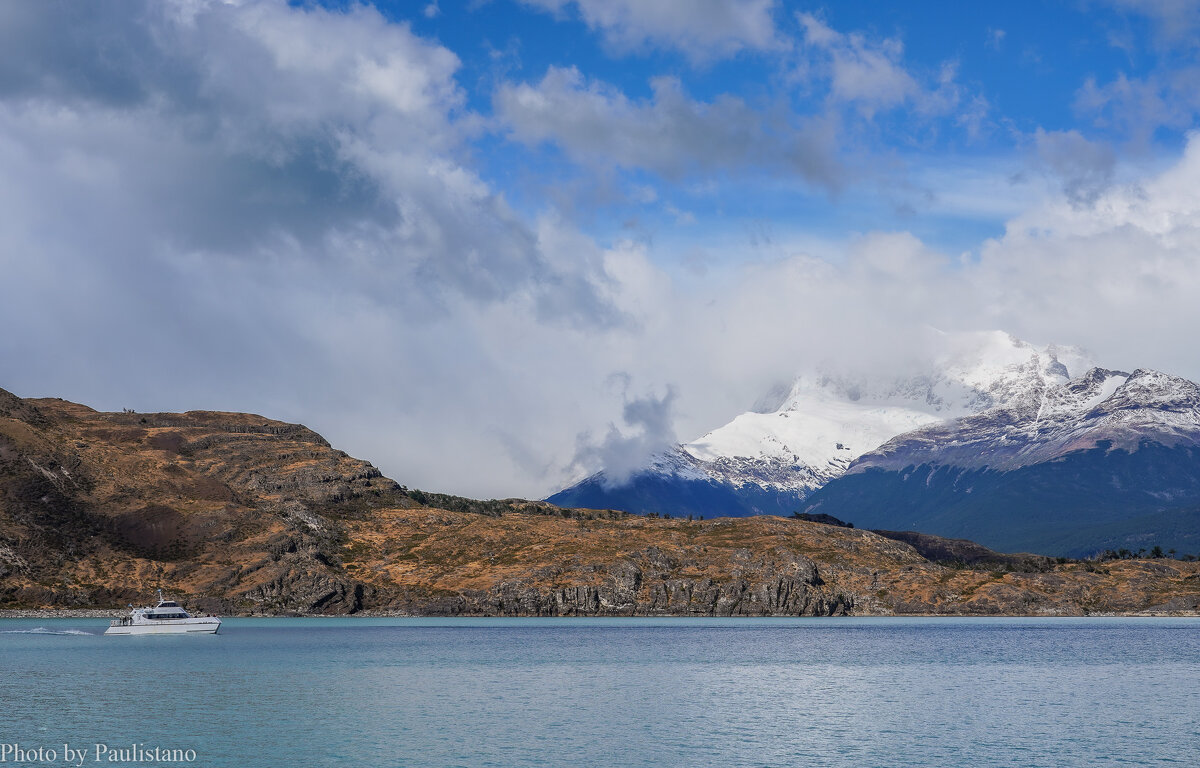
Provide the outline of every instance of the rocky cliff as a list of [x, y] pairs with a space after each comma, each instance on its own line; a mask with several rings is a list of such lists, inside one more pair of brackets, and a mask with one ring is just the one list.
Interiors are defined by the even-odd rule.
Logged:
[[[954, 542], [940, 549], [928, 539], [899, 540], [867, 531], [785, 518], [669, 520], [516, 500], [480, 501], [409, 491], [304, 427], [246, 414], [206, 412], [175, 414], [103, 413], [58, 399], [23, 400], [0, 390], [0, 607], [9, 609], [111, 607], [143, 602], [160, 585], [197, 608], [220, 613], [398, 613], [452, 615], [806, 615], [907, 613], [992, 614], [1200, 610], [1200, 564], [1174, 561], [1057, 562], [1046, 558], [990, 558]], [[970, 561], [941, 558], [941, 554], [971, 552]]]

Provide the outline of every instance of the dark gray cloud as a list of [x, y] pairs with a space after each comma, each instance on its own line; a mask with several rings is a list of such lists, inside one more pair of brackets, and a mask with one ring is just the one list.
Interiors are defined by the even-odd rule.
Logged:
[[1047, 131], [1038, 129], [1034, 137], [1037, 159], [1040, 165], [1061, 181], [1066, 197], [1076, 205], [1092, 205], [1111, 183], [1116, 165], [1116, 154], [1112, 147], [1106, 143], [1088, 140], [1077, 131]]
[[633, 472], [643, 468], [655, 454], [673, 446], [678, 442], [674, 429], [674, 417], [673, 410], [677, 395], [670, 387], [662, 397], [651, 394], [629, 398], [626, 392], [622, 413], [624, 430], [611, 423], [603, 438], [596, 440], [589, 432], [579, 435], [573, 467], [587, 474], [603, 467], [606, 482], [619, 486], [627, 482]]
[[454, 75], [459, 63], [452, 53], [363, 7], [341, 14], [269, 2], [244, 5], [102, 2], [93, 4], [49, 3], [7, 7], [0, 57], [0, 105], [7, 135], [52, 166], [48, 177], [69, 161], [110, 167], [114, 174], [92, 186], [112, 218], [105, 231], [90, 233], [92, 248], [102, 248], [107, 237], [142, 233], [141, 247], [125, 242], [125, 254], [151, 258], [192, 251], [216, 252], [238, 258], [267, 258], [277, 248], [316, 259], [345, 260], [347, 243], [356, 257], [373, 260], [377, 278], [364, 287], [368, 294], [389, 283], [394, 292], [457, 292], [492, 301], [536, 285], [546, 275], [555, 291], [570, 281], [595, 321], [613, 319], [588, 292], [587, 276], [559, 274], [539, 250], [534, 233], [459, 159], [468, 116]]
[[131, 22], [152, 12], [152, 6], [138, 2], [122, 3], [109, 0], [80, 4], [59, 0], [48, 0], [41, 3], [7, 3], [0, 7], [0, 98], [85, 102], [128, 107], [143, 103], [157, 88], [184, 74], [172, 71], [165, 57], [158, 55], [149, 26]]
[[[348, 448], [376, 460], [399, 479], [449, 489], [454, 478], [475, 477], [457, 489], [481, 492], [513, 474], [494, 435], [515, 432], [518, 418], [531, 418], [538, 399], [512, 393], [522, 375], [508, 368], [503, 337], [480, 343], [492, 327], [528, 334], [517, 319], [568, 334], [616, 328], [627, 319], [612, 303], [601, 250], [585, 238], [558, 236], [561, 227], [520, 216], [473, 170], [468, 155], [479, 118], [465, 109], [455, 54], [364, 6], [340, 13], [268, 0], [250, 3], [121, 2], [4, 4], [0, 9], [0, 320], [0, 385], [30, 396], [61, 395], [102, 407], [243, 409], [308, 422]], [[489, 468], [471, 473], [453, 464], [459, 454]]]

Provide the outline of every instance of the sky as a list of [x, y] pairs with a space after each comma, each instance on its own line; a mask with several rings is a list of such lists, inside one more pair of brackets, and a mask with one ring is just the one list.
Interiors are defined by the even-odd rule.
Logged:
[[1079, 345], [1112, 369], [1154, 368], [1200, 380], [1200, 134], [1200, 3], [1193, 0], [1076, 0], [994, 3], [803, 3], [778, 0], [429, 0], [377, 3], [180, 0], [0, 3], [0, 386], [24, 397], [59, 396], [103, 410], [243, 410], [307, 425], [407, 486], [480, 497], [543, 497], [618, 458], [626, 462], [720, 426], [811, 365], [890, 371], [924, 354], [925, 331], [1005, 330], [1031, 342]]

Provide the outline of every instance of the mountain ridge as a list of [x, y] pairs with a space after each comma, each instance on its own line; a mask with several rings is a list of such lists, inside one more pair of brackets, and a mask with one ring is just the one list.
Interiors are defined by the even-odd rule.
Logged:
[[[1200, 611], [1200, 563], [1163, 560], [1094, 563], [1035, 560], [941, 564], [928, 538], [913, 545], [862, 530], [778, 517], [666, 520], [517, 500], [473, 500], [409, 490], [305, 427], [253, 415], [208, 411], [169, 414], [103, 413], [55, 398], [22, 400], [0, 390], [0, 609], [108, 609], [141, 602], [159, 586], [198, 609], [226, 614], [597, 615], [1068, 614], [1130, 612], [1189, 613]], [[951, 543], [948, 551], [975, 552]]]
[[[955, 339], [958, 349], [940, 357], [933, 372], [866, 379], [843, 376], [798, 377], [772, 413], [744, 413], [719, 429], [657, 457], [623, 487], [599, 473], [549, 498], [554, 503], [684, 515], [701, 499], [705, 514], [787, 514], [796, 510], [828, 514], [874, 529], [915, 529], [944, 536], [970, 538], [999, 549], [1021, 549], [1051, 555], [1083, 556], [1110, 549], [1158, 546], [1190, 551], [1200, 544], [1200, 465], [1194, 458], [1200, 443], [1200, 386], [1186, 379], [1146, 368], [1126, 372], [1098, 367], [1074, 347], [1038, 347], [994, 332]], [[1037, 510], [1032, 519], [1021, 510]]]
[[1026, 400], [901, 435], [857, 459], [843, 475], [807, 499], [806, 510], [844, 516], [871, 527], [910, 526], [938, 534], [970, 538], [992, 547], [1032, 549], [1050, 554], [1086, 555], [1106, 549], [1158, 547], [1188, 551], [1200, 544], [1200, 387], [1188, 380], [1144, 368], [1126, 373], [1093, 368], [1087, 374], [1044, 392], [1035, 400]]

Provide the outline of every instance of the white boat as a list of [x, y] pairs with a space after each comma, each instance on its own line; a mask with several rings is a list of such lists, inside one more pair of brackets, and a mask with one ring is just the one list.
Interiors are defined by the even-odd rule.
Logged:
[[218, 617], [193, 617], [176, 602], [164, 598], [160, 588], [158, 604], [153, 607], [131, 609], [130, 615], [111, 621], [104, 635], [185, 634], [214, 634], [218, 632], [221, 623]]

